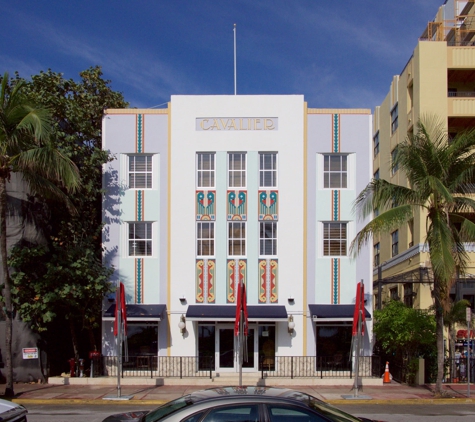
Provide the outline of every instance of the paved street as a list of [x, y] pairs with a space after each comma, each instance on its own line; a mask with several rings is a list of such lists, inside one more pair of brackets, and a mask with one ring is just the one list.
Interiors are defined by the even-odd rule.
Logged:
[[[475, 404], [445, 404], [441, 405], [427, 404], [408, 405], [404, 404], [394, 405], [388, 404], [384, 405], [378, 404], [374, 405], [368, 404], [363, 405], [355, 404], [337, 406], [345, 411], [358, 416], [363, 416], [389, 422], [445, 422], [449, 420], [460, 422], [466, 422], [475, 420]], [[107, 415], [127, 410], [151, 409], [153, 406], [136, 403], [132, 405], [112, 403], [101, 405], [96, 404], [64, 405], [52, 405], [48, 404], [34, 405], [28, 405], [29, 413], [28, 422], [82, 422], [86, 420], [90, 422], [101, 422]]]

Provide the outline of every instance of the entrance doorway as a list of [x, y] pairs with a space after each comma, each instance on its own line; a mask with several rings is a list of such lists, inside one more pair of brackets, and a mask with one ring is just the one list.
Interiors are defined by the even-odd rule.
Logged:
[[[237, 346], [237, 340], [234, 334], [234, 328], [229, 328], [229, 325], [225, 326], [218, 326], [218, 334], [216, 337], [216, 370], [224, 372], [234, 372], [239, 371], [239, 367], [236, 354], [235, 353], [235, 344]], [[247, 361], [243, 360], [243, 370], [252, 371], [257, 370], [256, 362], [257, 362], [255, 327], [249, 327], [247, 339]]]

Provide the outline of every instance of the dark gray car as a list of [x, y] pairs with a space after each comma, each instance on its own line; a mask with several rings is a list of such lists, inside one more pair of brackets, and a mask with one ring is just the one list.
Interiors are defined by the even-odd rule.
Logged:
[[27, 422], [27, 412], [26, 408], [21, 405], [6, 400], [0, 399], [0, 422]]
[[269, 387], [256, 387], [221, 387], [197, 391], [193, 393], [172, 401], [152, 411], [141, 411], [118, 414], [107, 417], [103, 422], [154, 422], [158, 421], [177, 422], [329, 422], [353, 422], [370, 421], [366, 419], [361, 419], [346, 413], [308, 394], [289, 389]]

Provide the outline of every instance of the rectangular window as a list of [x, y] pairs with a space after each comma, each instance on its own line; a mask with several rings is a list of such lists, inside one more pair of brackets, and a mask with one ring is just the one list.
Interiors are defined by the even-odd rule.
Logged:
[[259, 153], [259, 162], [260, 160], [259, 169], [259, 184], [260, 188], [270, 188], [277, 187], [277, 153]]
[[246, 222], [232, 221], [234, 222], [228, 222], [228, 256], [245, 256], [246, 252]]
[[406, 283], [403, 285], [404, 291], [404, 304], [408, 307], [413, 307], [414, 292], [413, 291], [413, 284], [411, 283]]
[[197, 161], [196, 165], [197, 171], [197, 187], [202, 188], [215, 188], [215, 153], [196, 153]]
[[323, 238], [323, 252], [324, 256], [347, 256], [347, 223], [332, 222], [330, 223], [324, 223], [323, 226], [324, 235]]
[[214, 256], [214, 243], [215, 239], [214, 228], [214, 222], [197, 222], [197, 256]]
[[392, 257], [398, 255], [398, 230], [395, 231], [391, 233], [392, 245]]
[[148, 189], [152, 188], [152, 155], [129, 155], [128, 157], [129, 167], [128, 165], [129, 170], [128, 174], [129, 178], [129, 188], [134, 189]]
[[391, 174], [394, 175], [398, 170], [398, 165], [396, 162], [397, 155], [398, 151], [398, 147], [397, 146], [392, 150], [391, 155]]
[[380, 174], [379, 169], [374, 173], [373, 177], [375, 180], [379, 180], [380, 178]]
[[246, 153], [228, 153], [228, 187], [233, 188], [242, 188], [246, 187]]
[[373, 139], [374, 153], [374, 157], [376, 157], [379, 153], [379, 131], [374, 135]]
[[129, 223], [129, 233], [128, 237], [129, 251], [129, 256], [152, 256], [152, 223], [138, 222], [136, 223]]
[[397, 102], [391, 111], [391, 134], [392, 134], [397, 130], [398, 126], [398, 104]]
[[347, 155], [329, 155], [324, 155], [324, 188], [336, 189], [347, 188]]
[[266, 221], [264, 222], [260, 222], [260, 256], [277, 256], [277, 221]]
[[380, 262], [380, 244], [379, 242], [374, 245], [374, 267], [379, 266]]
[[396, 287], [392, 287], [394, 288], [390, 288], [390, 299], [398, 301], [400, 299], [398, 293], [398, 288]]

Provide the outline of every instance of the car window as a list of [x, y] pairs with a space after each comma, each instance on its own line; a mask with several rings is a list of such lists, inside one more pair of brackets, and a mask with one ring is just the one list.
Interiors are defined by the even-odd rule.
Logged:
[[226, 406], [222, 406], [218, 408], [212, 409], [205, 417], [202, 422], [259, 422], [258, 405], [243, 404], [243, 405]]
[[193, 403], [189, 395], [188, 395], [169, 402], [158, 408], [153, 410], [146, 415], [143, 422], [156, 422], [176, 411], [179, 409], [192, 405]]
[[328, 419], [317, 414], [309, 410], [304, 409], [291, 406], [277, 405], [268, 405], [268, 409], [270, 417], [270, 422], [286, 422], [290, 421], [295, 422], [328, 422]]
[[181, 422], [198, 422], [205, 412], [206, 411], [202, 411], [186, 418], [186, 419], [181, 420]]

